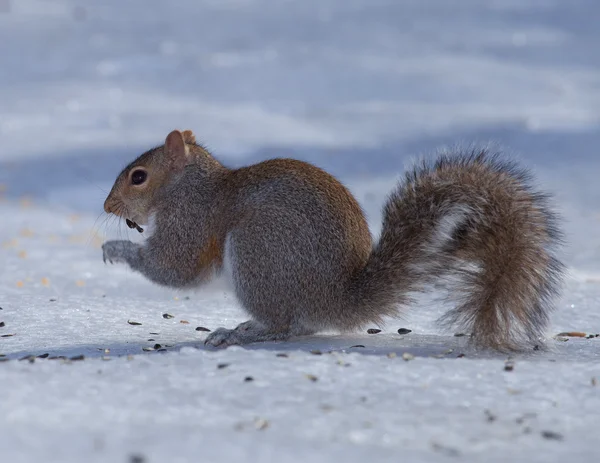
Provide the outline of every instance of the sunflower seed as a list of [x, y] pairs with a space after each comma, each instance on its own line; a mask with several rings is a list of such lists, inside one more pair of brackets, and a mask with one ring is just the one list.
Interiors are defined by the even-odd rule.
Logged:
[[136, 326], [142, 325], [142, 323], [130, 320], [128, 320], [128, 324]]
[[412, 330], [405, 328], [401, 328], [397, 330], [398, 334], [403, 335], [408, 334], [412, 332]]
[[371, 328], [367, 330], [367, 333], [370, 334], [377, 334], [381, 332], [381, 329], [380, 329]]
[[199, 326], [194, 330], [199, 331], [206, 332], [210, 332], [211, 330], [207, 328], [200, 326]]
[[165, 313], [162, 315], [164, 319], [170, 319], [174, 318], [174, 316], [168, 313]]

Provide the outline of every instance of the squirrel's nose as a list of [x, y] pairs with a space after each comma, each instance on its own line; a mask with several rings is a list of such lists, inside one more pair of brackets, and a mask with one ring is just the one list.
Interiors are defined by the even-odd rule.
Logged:
[[112, 202], [107, 198], [105, 202], [104, 203], [104, 211], [109, 214], [112, 213]]

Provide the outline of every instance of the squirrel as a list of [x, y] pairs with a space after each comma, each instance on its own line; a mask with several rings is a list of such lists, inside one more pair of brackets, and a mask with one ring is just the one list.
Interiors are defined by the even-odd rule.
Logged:
[[206, 345], [221, 346], [267, 341], [283, 341], [293, 336], [309, 335], [328, 330], [347, 332], [382, 322], [385, 317], [396, 317], [412, 302], [411, 296], [442, 280], [452, 283], [449, 295], [456, 305], [439, 319], [440, 324], [469, 333], [474, 347], [508, 352], [542, 348], [554, 298], [560, 294], [565, 268], [556, 254], [563, 242], [557, 214], [549, 206], [550, 196], [533, 188], [529, 172], [488, 149], [455, 150], [415, 165], [391, 192], [383, 208], [383, 223], [379, 239], [374, 242], [361, 206], [346, 187], [327, 172], [309, 163], [292, 159], [272, 159], [236, 169], [226, 167], [197, 142], [191, 130], [169, 132], [164, 144], [139, 156], [119, 174], [104, 204], [105, 211], [126, 219], [128, 225], [141, 231], [140, 225], [154, 223], [153, 233], [141, 244], [120, 240], [103, 243], [103, 262], [123, 262], [156, 284], [176, 288], [195, 288], [224, 271], [230, 276], [237, 299], [251, 318], [234, 329], [219, 328], [208, 335]]

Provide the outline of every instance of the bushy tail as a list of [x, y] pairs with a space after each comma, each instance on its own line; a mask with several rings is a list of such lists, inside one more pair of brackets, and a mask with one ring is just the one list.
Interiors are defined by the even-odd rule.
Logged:
[[401, 306], [410, 302], [410, 294], [419, 291], [440, 277], [451, 281], [450, 296], [457, 305], [439, 320], [447, 326], [472, 334], [472, 339], [477, 345], [501, 350], [519, 350], [541, 344], [554, 297], [560, 290], [564, 268], [555, 254], [562, 241], [555, 215], [548, 207], [548, 197], [532, 188], [529, 174], [511, 163], [501, 161], [498, 155], [482, 151], [443, 155], [433, 164], [424, 163], [410, 172], [388, 199], [384, 209], [384, 219], [381, 235], [366, 266], [354, 281], [354, 293], [364, 313], [376, 313], [380, 316], [391, 315]]

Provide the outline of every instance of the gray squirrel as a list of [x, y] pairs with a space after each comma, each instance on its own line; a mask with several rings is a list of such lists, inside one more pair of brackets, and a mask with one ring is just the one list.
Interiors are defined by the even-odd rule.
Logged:
[[273, 159], [237, 169], [228, 169], [197, 143], [192, 131], [173, 130], [162, 145], [141, 155], [121, 172], [105, 202], [105, 211], [127, 219], [127, 224], [140, 230], [139, 224], [154, 223], [154, 231], [142, 245], [128, 241], [107, 241], [103, 246], [103, 261], [122, 262], [157, 284], [175, 288], [195, 288], [225, 270], [230, 273], [237, 299], [252, 318], [233, 329], [218, 328], [206, 338], [207, 345], [220, 346], [278, 340], [330, 330], [346, 332], [382, 322], [384, 317], [395, 316], [411, 302], [411, 296], [438, 281], [452, 281], [451, 296], [456, 305], [439, 320], [444, 325], [470, 334], [475, 346], [503, 351], [520, 351], [542, 347], [552, 305], [562, 286], [564, 267], [556, 256], [562, 242], [556, 214], [548, 207], [548, 196], [532, 188], [528, 172], [484, 149], [441, 155], [434, 161], [416, 165], [391, 193], [384, 206], [382, 232], [374, 244], [362, 209], [350, 192], [334, 177], [311, 164], [291, 159]]

